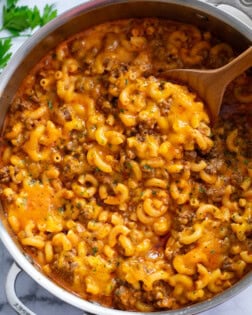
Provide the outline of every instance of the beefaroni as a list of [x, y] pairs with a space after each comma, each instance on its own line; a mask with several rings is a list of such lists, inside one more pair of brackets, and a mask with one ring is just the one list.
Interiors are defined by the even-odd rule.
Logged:
[[[85, 299], [118, 309], [147, 312], [174, 309], [209, 299], [231, 286], [251, 270], [252, 163], [246, 138], [251, 131], [251, 117], [246, 113], [231, 111], [232, 103], [240, 107], [251, 102], [251, 77], [245, 73], [230, 84], [224, 97], [223, 112], [215, 126], [210, 126], [208, 114], [203, 103], [194, 92], [176, 82], [164, 81], [159, 74], [168, 69], [185, 67], [216, 68], [230, 61], [236, 54], [231, 46], [217, 39], [208, 31], [203, 31], [191, 25], [166, 20], [145, 18], [114, 21], [95, 26], [64, 41], [41, 60], [27, 76], [18, 90], [7, 115], [3, 136], [0, 177], [1, 197], [9, 224], [23, 247], [46, 275], [68, 290]], [[212, 192], [218, 191], [217, 198]]]

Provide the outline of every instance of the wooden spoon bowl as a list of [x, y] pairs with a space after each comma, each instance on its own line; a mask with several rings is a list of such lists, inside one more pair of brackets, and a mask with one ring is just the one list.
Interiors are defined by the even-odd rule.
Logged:
[[212, 122], [216, 121], [218, 117], [220, 110], [224, 93], [227, 86], [230, 82], [246, 70], [252, 66], [252, 45], [249, 48], [237, 57], [223, 67], [217, 69], [209, 70], [185, 69], [176, 69], [165, 72], [165, 77], [173, 79], [180, 82], [184, 83], [193, 89], [201, 98], [206, 104], [209, 110]]

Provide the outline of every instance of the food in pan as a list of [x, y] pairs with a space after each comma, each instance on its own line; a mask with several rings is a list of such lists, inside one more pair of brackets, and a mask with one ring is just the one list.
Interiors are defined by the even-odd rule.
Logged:
[[188, 87], [164, 79], [162, 73], [173, 68], [216, 68], [230, 61], [234, 56], [233, 49], [213, 36], [210, 32], [202, 31], [194, 26], [160, 19], [126, 19], [95, 26], [65, 41], [43, 58], [25, 79], [10, 105], [2, 135], [0, 180], [1, 196], [8, 222], [24, 249], [47, 275], [60, 285], [85, 299], [118, 309], [141, 311], [151, 311], [175, 309], [211, 298], [231, 286], [252, 269], [252, 190], [251, 77], [245, 73], [231, 83], [224, 98], [224, 110], [218, 122], [212, 127], [205, 104]]

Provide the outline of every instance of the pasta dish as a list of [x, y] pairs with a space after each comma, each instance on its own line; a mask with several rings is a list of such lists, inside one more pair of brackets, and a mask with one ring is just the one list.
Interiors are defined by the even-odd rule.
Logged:
[[2, 135], [0, 174], [0, 195], [9, 224], [23, 248], [47, 276], [66, 289], [83, 298], [113, 308], [146, 312], [175, 309], [211, 298], [234, 284], [252, 269], [252, 133], [251, 129], [252, 79], [248, 72], [240, 76], [230, 84], [225, 95], [222, 116], [212, 127], [206, 105], [186, 86], [164, 79], [161, 73], [174, 68], [217, 68], [229, 62], [236, 55], [231, 46], [215, 38], [210, 32], [202, 31], [194, 26], [165, 20], [145, 18], [114, 21], [95, 26], [63, 42], [41, 60], [25, 79], [10, 105]]

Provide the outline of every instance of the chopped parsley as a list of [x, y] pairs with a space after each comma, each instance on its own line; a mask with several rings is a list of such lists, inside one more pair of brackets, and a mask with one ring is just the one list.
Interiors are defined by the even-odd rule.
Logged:
[[58, 208], [58, 212], [63, 213], [65, 210], [63, 206], [59, 207]]
[[97, 247], [93, 247], [92, 250], [93, 255], [96, 255], [98, 251], [98, 248]]
[[53, 105], [51, 100], [48, 100], [47, 104], [48, 102], [48, 107], [51, 111], [53, 109]]
[[125, 166], [129, 169], [132, 169], [132, 166], [130, 162], [125, 162]]
[[205, 193], [206, 191], [204, 187], [202, 186], [199, 187], [199, 192], [201, 193]]
[[153, 169], [150, 165], [146, 164], [142, 167], [146, 170], [151, 171]]

